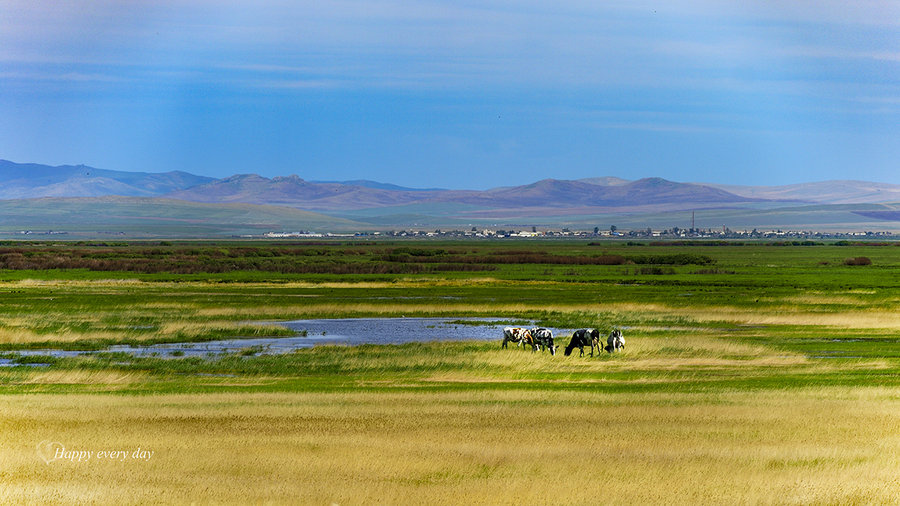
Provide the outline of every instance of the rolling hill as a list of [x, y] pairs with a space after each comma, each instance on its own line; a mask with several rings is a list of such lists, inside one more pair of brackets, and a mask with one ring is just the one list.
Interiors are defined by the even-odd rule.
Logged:
[[256, 175], [240, 175], [210, 182], [168, 194], [171, 198], [203, 202], [240, 202], [281, 205], [320, 211], [344, 212], [354, 210], [414, 204], [460, 204], [481, 207], [486, 209], [555, 208], [569, 209], [588, 207], [617, 207], [633, 209], [646, 206], [679, 208], [742, 203], [756, 200], [738, 196], [707, 186], [673, 182], [658, 178], [650, 178], [612, 186], [604, 186], [578, 181], [547, 179], [527, 185], [493, 189], [484, 191], [458, 190], [408, 191], [375, 188], [345, 184], [308, 182], [296, 176], [268, 178]]
[[0, 159], [0, 199], [11, 199], [53, 197], [87, 197], [112, 195], [129, 196], [158, 196], [180, 189], [208, 182], [214, 179], [184, 172], [176, 171], [160, 173], [129, 172], [98, 169], [82, 165], [67, 165], [54, 167], [37, 164], [21, 164]]
[[900, 202], [900, 185], [852, 181], [833, 181], [783, 186], [742, 186], [675, 182], [656, 177], [630, 181], [609, 176], [576, 180], [545, 179], [530, 184], [479, 190], [416, 189], [366, 180], [335, 182], [308, 181], [296, 175], [269, 178], [254, 174], [240, 174], [218, 179], [193, 175], [185, 172], [137, 173], [98, 169], [81, 165], [51, 166], [0, 161], [0, 200], [0, 231], [8, 234], [27, 229], [60, 229], [105, 233], [171, 234], [177, 236], [199, 236], [305, 230], [356, 231], [391, 228], [530, 225], [556, 227], [618, 224], [623, 227], [652, 228], [689, 225], [688, 217], [696, 212], [698, 226], [713, 228], [807, 227], [819, 230], [900, 229], [898, 208], [881, 203]]
[[209, 182], [167, 194], [171, 198], [199, 202], [237, 202], [286, 206], [320, 211], [355, 209], [400, 205], [420, 200], [424, 192], [389, 190], [337, 183], [317, 183], [306, 181], [295, 175], [283, 177], [266, 178], [255, 174], [243, 174]]
[[786, 200], [811, 203], [844, 204], [879, 203], [900, 202], [900, 185], [851, 180], [836, 180], [830, 181], [806, 183], [778, 186], [746, 186], [711, 184], [706, 185], [738, 195], [750, 198], [773, 200]]

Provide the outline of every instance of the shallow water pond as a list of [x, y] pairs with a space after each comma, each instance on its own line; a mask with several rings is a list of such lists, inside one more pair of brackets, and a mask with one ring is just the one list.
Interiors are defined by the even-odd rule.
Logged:
[[[216, 355], [226, 353], [269, 354], [288, 353], [298, 349], [328, 344], [351, 345], [374, 344], [400, 344], [414, 342], [475, 340], [502, 342], [502, 328], [511, 324], [509, 320], [490, 318], [352, 318], [348, 319], [320, 319], [273, 322], [296, 331], [298, 336], [288, 337], [240, 338], [203, 342], [171, 343], [142, 346], [112, 346], [100, 352], [123, 352], [138, 356], [150, 356], [171, 357]], [[16, 352], [22, 355], [44, 355], [63, 357], [99, 353], [96, 351], [34, 350]], [[570, 336], [572, 330], [549, 328], [555, 336]]]

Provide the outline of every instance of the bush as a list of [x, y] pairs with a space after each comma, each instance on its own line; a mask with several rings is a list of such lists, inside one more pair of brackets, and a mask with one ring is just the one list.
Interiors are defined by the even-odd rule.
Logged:
[[677, 272], [671, 267], [639, 267], [632, 270], [635, 275], [671, 275]]
[[862, 266], [871, 265], [872, 261], [867, 257], [856, 257], [854, 258], [847, 258], [844, 262], [845, 265], [852, 266]]
[[701, 269], [693, 271], [693, 274], [734, 274], [737, 272], [733, 270], [728, 270], [716, 268], [712, 268], [710, 269]]
[[666, 265], [709, 265], [715, 263], [714, 259], [705, 255], [689, 254], [684, 253], [680, 254], [660, 255], [644, 255], [627, 257], [627, 260], [635, 264]]

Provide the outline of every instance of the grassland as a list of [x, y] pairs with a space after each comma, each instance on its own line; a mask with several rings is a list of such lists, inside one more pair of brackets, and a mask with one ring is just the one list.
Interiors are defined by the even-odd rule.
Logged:
[[[626, 327], [627, 350], [616, 355], [555, 357], [499, 348], [499, 342], [419, 343], [398, 346], [318, 347], [278, 356], [244, 353], [208, 358], [165, 358], [106, 353], [70, 358], [32, 357], [16, 360], [49, 363], [50, 367], [0, 367], [0, 503], [264, 502], [321, 504], [422, 503], [702, 503], [893, 504], [900, 495], [900, 342], [900, 247], [893, 245], [650, 245], [563, 243], [422, 243], [388, 244], [5, 244], [0, 252], [0, 355], [12, 359], [14, 350], [53, 348], [96, 350], [114, 344], [198, 341], [234, 336], [285, 335], [285, 329], [262, 322], [311, 317], [396, 316], [501, 316], [563, 327]], [[45, 462], [40, 453], [57, 444], [76, 450], [153, 450], [150, 460]], [[872, 265], [845, 265], [845, 258], [870, 257]]]
[[226, 237], [248, 234], [260, 235], [269, 232], [309, 230], [353, 231], [366, 227], [361, 223], [287, 207], [232, 203], [201, 203], [161, 198], [106, 196], [107, 197], [48, 198], [0, 200], [0, 237], [22, 237], [21, 232], [30, 230], [37, 234], [50, 230], [67, 233], [65, 237], [109, 238], [126, 236], [130, 238], [163, 237]]

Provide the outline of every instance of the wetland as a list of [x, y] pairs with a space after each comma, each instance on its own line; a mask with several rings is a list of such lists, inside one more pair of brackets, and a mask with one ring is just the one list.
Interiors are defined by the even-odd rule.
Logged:
[[[392, 503], [414, 495], [423, 503], [542, 503], [550, 496], [563, 503], [892, 503], [897, 496], [900, 447], [900, 247], [892, 243], [800, 244], [785, 243], [693, 244], [551, 241], [478, 242], [270, 243], [220, 241], [180, 243], [5, 243], [0, 256], [0, 461], [0, 502], [215, 502]], [[575, 328], [625, 329], [626, 351], [567, 357], [500, 348], [500, 325], [551, 326], [561, 347]], [[97, 463], [45, 462], [34, 449], [43, 443], [78, 450], [153, 450], [153, 460]], [[619, 478], [595, 490], [569, 471], [581, 467], [616, 468]], [[863, 256], [872, 263], [844, 262]]]

